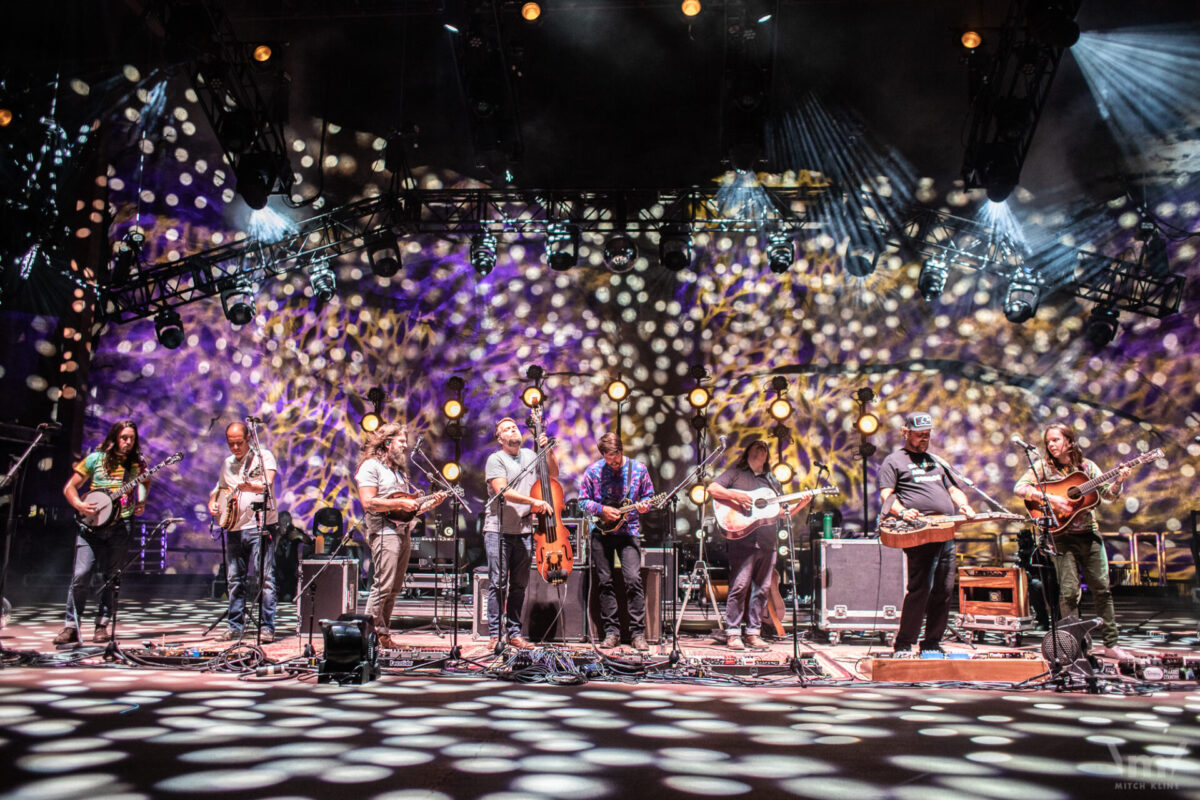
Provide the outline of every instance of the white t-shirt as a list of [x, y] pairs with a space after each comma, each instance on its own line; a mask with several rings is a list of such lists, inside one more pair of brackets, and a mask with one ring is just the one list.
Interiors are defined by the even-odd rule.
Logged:
[[[267, 471], [275, 471], [277, 467], [275, 459], [269, 451], [263, 450], [258, 452], [251, 450], [241, 462], [231, 454], [223, 461], [217, 489], [233, 489], [243, 482], [256, 483], [265, 483], [264, 464]], [[238, 492], [238, 517], [228, 530], [234, 531], [255, 530], [258, 525], [254, 515], [253, 504], [264, 502], [264, 493]], [[268, 510], [264, 524], [271, 525], [277, 521], [277, 511], [273, 508]], [[242, 473], [244, 462], [248, 462], [244, 479]]]
[[[365, 461], [356, 473], [355, 480], [358, 487], [371, 486], [377, 488], [376, 497], [384, 497], [397, 490], [412, 493], [411, 485], [406, 480], [403, 474], [377, 459], [372, 458]], [[367, 536], [378, 534], [396, 534], [410, 531], [415, 523], [415, 518], [406, 524], [390, 519], [383, 513], [364, 511], [364, 531]]]

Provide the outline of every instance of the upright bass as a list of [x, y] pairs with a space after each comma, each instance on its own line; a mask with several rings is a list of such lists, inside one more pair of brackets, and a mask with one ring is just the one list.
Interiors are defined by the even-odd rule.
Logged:
[[[550, 476], [547, 459], [541, 458], [537, 470], [537, 481], [530, 490], [530, 497], [546, 502], [550, 507], [550, 512], [535, 515], [534, 538], [537, 569], [542, 578], [552, 585], [566, 583], [573, 567], [573, 554], [568, 530], [562, 520], [564, 505], [564, 495], [561, 483]], [[530, 422], [536, 444], [545, 432], [540, 405], [531, 410]]]

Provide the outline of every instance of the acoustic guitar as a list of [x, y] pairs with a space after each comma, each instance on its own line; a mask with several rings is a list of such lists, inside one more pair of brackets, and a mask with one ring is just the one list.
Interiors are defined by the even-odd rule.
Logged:
[[934, 542], [944, 542], [954, 538], [957, 529], [965, 524], [1004, 520], [1013, 521], [1027, 519], [1022, 515], [1006, 512], [982, 512], [969, 519], [966, 515], [931, 515], [919, 517], [913, 520], [907, 520], [900, 516], [888, 515], [879, 521], [878, 532], [881, 543], [886, 546], [896, 548], [906, 548]]
[[[1065, 499], [1071, 504], [1071, 510], [1065, 514], [1055, 514], [1058, 525], [1049, 529], [1056, 538], [1063, 534], [1078, 515], [1097, 505], [1100, 501], [1098, 487], [1111, 482], [1122, 469], [1136, 466], [1165, 457], [1164, 452], [1159, 448], [1124, 462], [1094, 479], [1089, 479], [1084, 472], [1076, 470], [1058, 479], [1047, 480], [1039, 485], [1047, 494]], [[1046, 516], [1042, 499], [1035, 495], [1034, 499], [1026, 499], [1025, 504], [1031, 515], [1036, 521]]]
[[727, 539], [735, 540], [743, 538], [755, 529], [776, 519], [781, 513], [781, 504], [811, 496], [839, 494], [840, 490], [831, 484], [786, 495], [776, 495], [770, 488], [762, 487], [746, 492], [753, 500], [751, 510], [744, 512], [735, 506], [727, 504], [714, 498], [714, 514], [718, 525]]

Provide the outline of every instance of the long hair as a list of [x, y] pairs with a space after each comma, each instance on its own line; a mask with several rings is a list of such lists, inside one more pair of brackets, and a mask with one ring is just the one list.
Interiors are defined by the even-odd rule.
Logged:
[[767, 449], [767, 459], [764, 465], [767, 474], [770, 474], [772, 466], [771, 459], [771, 450], [766, 441], [758, 437], [753, 437], [747, 443], [735, 465], [736, 468], [747, 470], [751, 469], [748, 462], [750, 450], [757, 445], [761, 445]]
[[[1078, 445], [1076, 434], [1070, 426], [1060, 423], [1053, 423], [1046, 428], [1043, 434], [1043, 445], [1047, 463], [1062, 467], [1069, 467], [1073, 469], [1082, 469], [1083, 463], [1083, 455]], [[1052, 456], [1046, 443], [1048, 433], [1053, 430], [1058, 430], [1066, 440], [1068, 446], [1065, 454], [1068, 464], [1062, 465]]]
[[[357, 464], [356, 471], [368, 460], [374, 458], [385, 464], [390, 464], [387, 451], [391, 440], [402, 432], [407, 432], [406, 427], [398, 423], [389, 423], [382, 426], [369, 435], [363, 447]], [[402, 453], [398, 464], [394, 465], [407, 479], [408, 473], [407, 453]]]
[[[140, 448], [141, 442], [137, 426], [133, 420], [125, 419], [114, 423], [99, 448], [100, 452], [104, 453], [103, 465], [105, 469], [110, 475], [119, 467], [124, 467], [128, 479], [129, 467], [136, 464], [142, 469], [146, 464]], [[135, 435], [134, 444], [123, 463], [120, 459], [118, 453], [118, 437], [125, 428], [133, 428]]]

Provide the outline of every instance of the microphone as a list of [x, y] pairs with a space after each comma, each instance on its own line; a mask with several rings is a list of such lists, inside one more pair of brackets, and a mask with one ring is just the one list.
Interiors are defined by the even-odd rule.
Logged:
[[262, 418], [255, 416], [247, 416], [245, 419], [247, 423], [262, 424], [263, 422]]
[[416, 442], [411, 451], [410, 455], [410, 459], [415, 457], [421, 446], [424, 440], [423, 434], [422, 436], [418, 436]]
[[55, 421], [40, 423], [36, 429], [51, 432], [62, 430], [62, 423]]
[[169, 517], [162, 520], [160, 524], [171, 524], [184, 522], [186, 520], [184, 518], [174, 517]]
[[828, 471], [828, 466], [820, 461], [814, 461], [812, 464], [822, 471]]
[[1023, 440], [1018, 433], [1013, 433], [1010, 437], [1010, 442], [1026, 450], [1037, 450], [1036, 446], [1031, 445]]

